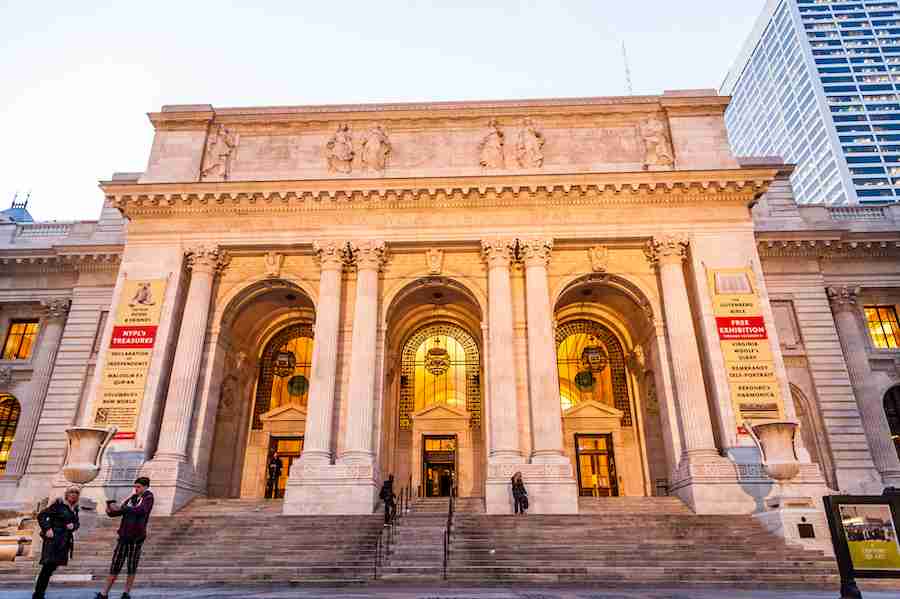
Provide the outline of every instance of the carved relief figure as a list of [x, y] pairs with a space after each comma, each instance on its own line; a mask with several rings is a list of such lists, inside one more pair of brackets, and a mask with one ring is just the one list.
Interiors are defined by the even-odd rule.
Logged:
[[663, 166], [670, 167], [674, 165], [674, 155], [668, 133], [667, 133], [665, 124], [660, 120], [655, 118], [643, 121], [640, 125], [640, 133], [644, 143], [645, 151], [644, 166], [645, 170], [651, 166]]
[[529, 119], [525, 119], [523, 123], [523, 128], [519, 131], [516, 147], [516, 158], [518, 163], [521, 168], [541, 168], [544, 158], [542, 148], [545, 142], [544, 136], [535, 129], [533, 122]]
[[493, 120], [488, 125], [493, 129], [479, 144], [481, 166], [485, 168], [504, 168], [505, 164], [504, 153], [504, 133], [499, 129], [497, 121]]
[[273, 251], [265, 253], [265, 264], [266, 276], [270, 278], [276, 278], [280, 276], [280, 272], [284, 261], [284, 255]]
[[609, 254], [609, 248], [606, 246], [599, 245], [591, 247], [588, 251], [593, 272], [605, 273], [608, 270]]
[[377, 125], [367, 133], [363, 141], [362, 150], [362, 160], [364, 165], [377, 171], [384, 171], [392, 148], [386, 133], [380, 125]]
[[201, 171], [201, 180], [225, 181], [229, 179], [235, 152], [238, 142], [238, 136], [221, 124], [208, 136], [204, 160], [204, 167]]
[[431, 248], [426, 251], [426, 259], [430, 275], [431, 274], [437, 275], [441, 273], [444, 253], [441, 249]]
[[340, 124], [335, 133], [326, 145], [326, 154], [328, 165], [328, 169], [333, 172], [350, 173], [352, 169], [352, 163], [355, 153], [353, 147], [352, 137], [349, 128], [348, 124]]

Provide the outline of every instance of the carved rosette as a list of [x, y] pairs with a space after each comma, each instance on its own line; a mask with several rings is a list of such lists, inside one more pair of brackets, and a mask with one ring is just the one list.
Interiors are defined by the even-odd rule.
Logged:
[[827, 288], [827, 294], [833, 312], [837, 312], [848, 311], [853, 312], [857, 310], [858, 302], [858, 296], [860, 291], [860, 287], [839, 286], [841, 287], [831, 287]]
[[221, 272], [227, 266], [230, 261], [230, 257], [226, 252], [215, 245], [202, 245], [187, 249], [185, 253], [188, 268], [195, 273], [204, 273], [215, 274]]
[[689, 240], [687, 235], [683, 234], [670, 234], [652, 238], [645, 247], [645, 253], [650, 263], [656, 266], [669, 263], [680, 263], [685, 259], [689, 245]]
[[354, 261], [358, 270], [380, 270], [386, 262], [387, 256], [386, 245], [383, 240], [366, 240], [352, 243], [351, 244], [352, 260]]
[[313, 249], [318, 262], [322, 270], [342, 270], [350, 259], [350, 255], [348, 245], [346, 241], [326, 240], [313, 242]]
[[518, 246], [522, 256], [522, 260], [526, 267], [538, 266], [545, 267], [548, 265], [552, 254], [553, 242], [552, 238], [531, 238], [527, 239], [519, 239]]
[[481, 240], [482, 252], [482, 257], [490, 268], [501, 267], [508, 268], [515, 255], [515, 250], [516, 240], [512, 238], [493, 238]]
[[48, 319], [64, 319], [68, 313], [71, 304], [71, 300], [67, 298], [54, 298], [52, 299], [41, 300], [41, 317]]

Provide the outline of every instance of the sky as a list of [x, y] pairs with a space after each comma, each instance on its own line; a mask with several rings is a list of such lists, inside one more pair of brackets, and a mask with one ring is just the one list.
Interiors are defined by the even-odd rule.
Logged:
[[762, 9], [766, 0], [421, 1], [369, 0], [207, 1], [197, 0], [134, 2], [0, 0], [0, 208], [8, 207], [15, 192], [32, 194], [29, 209], [36, 220], [94, 220], [99, 214], [103, 196], [96, 183], [116, 172], [144, 171], [154, 132], [145, 114], [168, 104], [211, 104], [216, 107], [625, 95], [627, 90], [621, 44], [626, 43], [634, 94], [654, 94], [673, 89], [718, 88]]

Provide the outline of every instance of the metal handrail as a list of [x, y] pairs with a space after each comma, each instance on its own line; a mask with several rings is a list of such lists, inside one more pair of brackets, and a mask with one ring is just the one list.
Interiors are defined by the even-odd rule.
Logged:
[[450, 543], [454, 511], [455, 495], [456, 497], [457, 490], [455, 486], [452, 486], [448, 504], [448, 514], [446, 526], [443, 537], [443, 565], [442, 569], [443, 575], [443, 579], [447, 580], [447, 574], [449, 557]]

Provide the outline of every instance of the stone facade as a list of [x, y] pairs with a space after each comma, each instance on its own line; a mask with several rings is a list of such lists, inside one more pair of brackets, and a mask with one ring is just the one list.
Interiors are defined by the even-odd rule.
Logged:
[[[698, 513], [755, 513], [777, 492], [734, 411], [707, 274], [712, 269], [749, 269], [758, 287], [762, 320], [772, 342], [772, 368], [785, 419], [801, 421], [800, 472], [786, 492], [816, 498], [829, 491], [878, 492], [900, 476], [880, 398], [897, 380], [897, 350], [875, 350], [863, 326], [861, 305], [899, 303], [897, 208], [836, 209], [795, 207], [786, 178], [791, 169], [776, 160], [739, 161], [728, 149], [722, 117], [728, 99], [696, 90], [645, 97], [392, 105], [215, 109], [208, 105], [170, 106], [150, 115], [156, 134], [145, 173], [117, 175], [102, 184], [106, 207], [98, 223], [0, 224], [0, 326], [19, 315], [41, 315], [41, 336], [30, 361], [6, 363], [5, 389], [23, 405], [11, 459], [0, 484], [3, 501], [33, 501], [61, 485], [65, 426], [93, 423], [114, 325], [106, 315], [122, 304], [126, 280], [166, 280], [165, 295], [133, 437], [114, 440], [100, 477], [87, 490], [97, 497], [114, 495], [139, 473], [151, 476], [160, 512], [175, 512], [197, 495], [259, 497], [265, 489], [264, 466], [271, 443], [285, 435], [303, 439], [303, 452], [292, 462], [285, 490], [286, 513], [369, 513], [375, 508], [380, 480], [390, 474], [423, 493], [428, 438], [453, 438], [456, 484], [464, 496], [483, 497], [488, 513], [511, 512], [509, 477], [521, 470], [538, 513], [577, 512], [579, 495], [613, 488], [620, 495], [678, 494]], [[578, 332], [594, 339], [597, 365], [561, 386], [562, 343]], [[607, 439], [617, 466], [586, 482], [576, 434]], [[275, 341], [290, 326], [312, 340], [308, 354], [291, 349], [290, 380], [266, 373], [288, 346]], [[423, 364], [435, 373], [458, 366], [459, 380], [437, 401], [411, 379]], [[441, 353], [440, 339], [462, 349], [455, 358]]]

